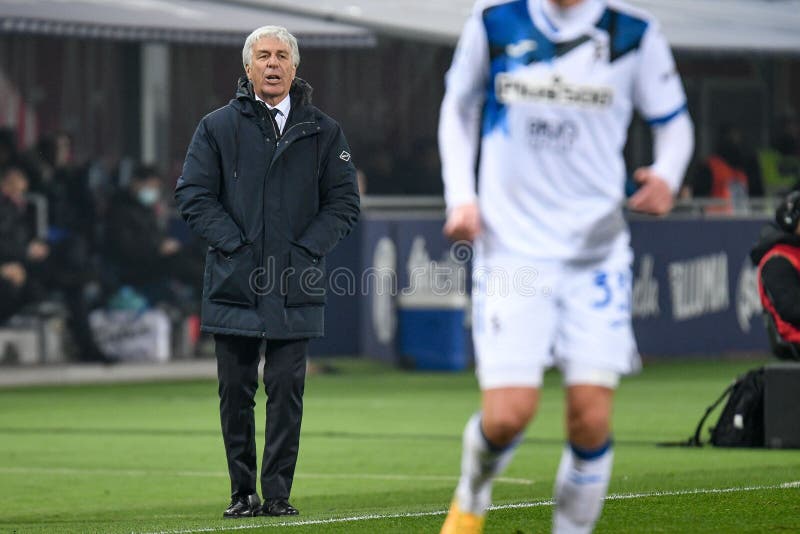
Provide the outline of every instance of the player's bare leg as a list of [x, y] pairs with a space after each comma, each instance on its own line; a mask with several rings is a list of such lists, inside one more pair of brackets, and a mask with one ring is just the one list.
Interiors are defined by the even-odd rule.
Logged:
[[555, 492], [556, 505], [553, 522], [553, 532], [557, 534], [574, 534], [591, 532], [600, 514], [606, 494], [613, 461], [613, 454], [610, 437], [610, 423], [614, 390], [606, 387], [591, 385], [574, 385], [567, 388], [567, 410], [566, 421], [569, 443], [564, 450], [556, 479]]
[[491, 494], [493, 478], [499, 475], [510, 462], [519, 438], [538, 407], [539, 393], [538, 388], [522, 387], [510, 387], [485, 390], [482, 395], [482, 412], [474, 414], [465, 427], [463, 438], [461, 477], [447, 518], [442, 528], [442, 534], [476, 534], [482, 532], [485, 514], [491, 503]]

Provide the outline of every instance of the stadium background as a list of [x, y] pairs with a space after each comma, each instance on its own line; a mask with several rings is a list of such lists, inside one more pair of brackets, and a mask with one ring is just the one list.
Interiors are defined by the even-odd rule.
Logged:
[[[38, 141], [61, 131], [72, 136], [74, 157], [97, 193], [122, 187], [138, 163], [155, 164], [169, 192], [179, 174], [188, 141], [199, 118], [228, 101], [241, 70], [241, 41], [252, 28], [265, 22], [285, 25], [299, 37], [302, 61], [298, 74], [315, 86], [315, 103], [340, 121], [353, 148], [354, 161], [367, 179], [360, 227], [334, 253], [328, 264], [358, 273], [386, 265], [396, 269], [397, 289], [404, 288], [420, 250], [432, 261], [447, 262], [453, 252], [440, 234], [443, 210], [435, 136], [444, 75], [469, 2], [217, 1], [0, 1], [0, 128], [9, 128], [20, 152], [35, 151]], [[687, 436], [702, 410], [737, 373], [766, 361], [767, 347], [748, 251], [778, 198], [768, 193], [732, 207], [684, 193], [674, 214], [661, 220], [630, 216], [635, 253], [634, 317], [638, 342], [655, 371], [632, 380], [629, 400], [637, 409], [621, 409], [617, 431], [623, 461], [611, 488], [616, 492], [675, 493], [660, 505], [686, 510], [671, 517], [657, 506], [614, 504], [599, 529], [639, 532], [632, 517], [646, 518], [673, 532], [790, 529], [800, 524], [796, 495], [800, 464], [788, 451], [658, 452], [653, 443]], [[0, 496], [0, 526], [21, 531], [147, 531], [215, 527], [217, 496], [225, 497], [223, 457], [214, 414], [213, 362], [203, 337], [197, 344], [171, 339], [170, 363], [107, 366], [75, 365], [65, 359], [63, 328], [49, 319], [30, 329], [36, 339], [30, 355], [8, 350], [19, 338], [14, 328], [0, 328], [0, 400]], [[431, 532], [453, 484], [445, 475], [457, 472], [458, 425], [478, 400], [469, 371], [445, 375], [405, 374], [394, 369], [409, 364], [398, 347], [398, 299], [358, 276], [350, 294], [329, 296], [327, 338], [314, 343], [312, 355], [321, 373], [310, 378], [308, 418], [299, 470], [299, 503], [311, 505], [310, 520], [374, 514], [388, 517], [362, 531]], [[800, 2], [793, 0], [632, 1], [657, 13], [674, 48], [696, 129], [695, 167], [712, 152], [719, 127], [732, 122], [740, 127], [754, 156], [774, 145], [776, 130], [800, 111]], [[495, 512], [524, 532], [526, 514], [545, 525], [551, 466], [540, 466], [530, 449], [558, 449], [558, 384], [551, 375], [545, 392], [556, 415], [545, 416], [509, 476], [534, 482], [498, 489], [500, 504], [529, 503], [530, 507]], [[629, 170], [651, 160], [648, 126], [636, 119], [625, 154]], [[35, 511], [43, 494], [64, 483], [88, 497], [61, 495], [42, 519]], [[143, 381], [143, 385], [23, 388], [25, 384], [87, 383]], [[684, 492], [750, 487], [756, 489], [715, 500], [713, 491], [690, 501]], [[718, 515], [719, 507], [745, 510], [754, 519], [744, 526]], [[171, 236], [189, 240], [186, 228], [174, 216], [165, 221]], [[173, 321], [173, 338], [190, 336], [187, 313]], [[210, 478], [195, 500], [184, 494], [197, 476]], [[408, 445], [431, 448], [428, 459], [407, 456]], [[656, 458], [668, 458], [662, 469], [640, 476]], [[122, 479], [127, 505], [120, 505], [115, 487]], [[164, 500], [177, 500], [175, 515], [166, 514]], [[404, 513], [431, 513], [429, 518], [399, 518]], [[375, 448], [397, 452], [389, 463]], [[156, 448], [184, 452], [157, 457]], [[338, 402], [330, 419], [321, 413]], [[201, 382], [156, 382], [192, 378]]]

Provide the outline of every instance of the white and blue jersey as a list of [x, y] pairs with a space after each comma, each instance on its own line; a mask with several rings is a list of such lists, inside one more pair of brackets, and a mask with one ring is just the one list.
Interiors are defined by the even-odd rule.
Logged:
[[[622, 152], [634, 108], [651, 124], [666, 123], [686, 110], [686, 97], [668, 45], [654, 18], [619, 1], [587, 0], [568, 10], [559, 10], [547, 0], [479, 1], [464, 29], [447, 78], [447, 88], [441, 111], [439, 139], [448, 209], [478, 199], [483, 225], [480, 247], [487, 255], [496, 252], [520, 258], [564, 260], [602, 259], [617, 250], [628, 250], [629, 234], [622, 213], [626, 175]], [[663, 176], [675, 191], [683, 177], [675, 173]]]

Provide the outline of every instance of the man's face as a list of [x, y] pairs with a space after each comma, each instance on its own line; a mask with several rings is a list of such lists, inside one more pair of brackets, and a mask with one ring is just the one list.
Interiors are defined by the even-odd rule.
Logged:
[[253, 84], [254, 91], [258, 96], [269, 104], [274, 106], [284, 99], [289, 92], [296, 73], [289, 46], [278, 39], [273, 37], [264, 37], [254, 43], [252, 51], [252, 61], [245, 67], [247, 76]]
[[159, 176], [149, 176], [143, 179], [137, 180], [131, 183], [131, 191], [138, 201], [144, 206], [148, 208], [152, 208], [160, 201], [161, 197], [162, 182]]
[[28, 180], [24, 173], [17, 169], [12, 169], [7, 172], [0, 182], [0, 192], [1, 192], [16, 202], [22, 202], [28, 189]]

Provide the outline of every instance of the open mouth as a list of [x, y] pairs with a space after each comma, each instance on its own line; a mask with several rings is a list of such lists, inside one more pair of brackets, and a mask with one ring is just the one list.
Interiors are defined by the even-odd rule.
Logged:
[[268, 83], [277, 83], [281, 81], [281, 77], [279, 75], [271, 74], [273, 75], [268, 75], [267, 74], [266, 79]]

